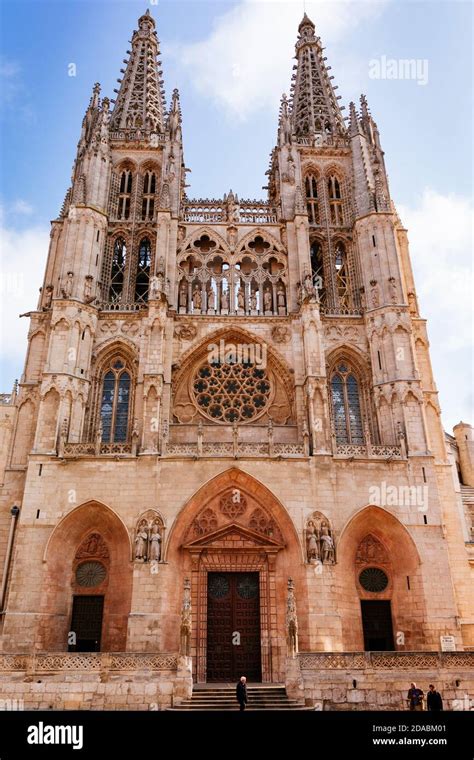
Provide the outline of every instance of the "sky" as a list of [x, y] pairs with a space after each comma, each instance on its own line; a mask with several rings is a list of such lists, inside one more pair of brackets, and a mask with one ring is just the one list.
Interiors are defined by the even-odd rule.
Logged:
[[[183, 114], [183, 136], [190, 197], [220, 197], [231, 188], [242, 198], [264, 198], [269, 155], [275, 143], [280, 96], [289, 90], [297, 28], [305, 9], [315, 24], [347, 114], [349, 102], [365, 94], [380, 131], [393, 198], [409, 236], [411, 255], [422, 315], [427, 318], [433, 366], [446, 431], [462, 419], [473, 423], [473, 392], [472, 231], [473, 227], [472, 162], [472, 3], [460, 1], [371, 0], [343, 2], [332, 0], [243, 0], [208, 2], [201, 0], [0, 0], [0, 341], [0, 392], [10, 391], [14, 378], [20, 378], [27, 346], [28, 319], [18, 315], [35, 308], [48, 252], [50, 221], [58, 215], [70, 179], [81, 123], [95, 81], [102, 84], [102, 95], [112, 97], [137, 18], [148, 8], [156, 20], [168, 104], [174, 87], [179, 87]], [[399, 64], [404, 59], [416, 62], [409, 78]]]

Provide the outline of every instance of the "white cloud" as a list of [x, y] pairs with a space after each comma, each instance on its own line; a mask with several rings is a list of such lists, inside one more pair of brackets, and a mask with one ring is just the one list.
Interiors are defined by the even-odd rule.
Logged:
[[[210, 98], [226, 110], [229, 116], [243, 120], [262, 107], [277, 108], [281, 94], [289, 91], [291, 70], [298, 25], [302, 17], [302, 3], [298, 0], [242, 0], [240, 4], [218, 17], [207, 38], [188, 45], [174, 44], [168, 48], [167, 54], [171, 55], [200, 95]], [[316, 34], [322, 37], [324, 44], [336, 45], [359, 24], [379, 14], [389, 0], [367, 0], [347, 2], [335, 2], [331, 0], [319, 0], [306, 2], [307, 13], [316, 25]], [[338, 55], [338, 66], [345, 69], [343, 56]]]
[[19, 320], [19, 314], [36, 309], [39, 295], [38, 290], [42, 283], [50, 238], [48, 226], [38, 226], [19, 231], [7, 226], [3, 217], [0, 233], [0, 340], [2, 348], [2, 359], [6, 362], [22, 366], [27, 347], [27, 334], [30, 320], [24, 318]]
[[10, 211], [15, 214], [26, 215], [30, 215], [34, 210], [32, 206], [26, 201], [22, 199], [18, 199], [12, 203]]
[[473, 285], [472, 256], [472, 232], [474, 220], [474, 208], [469, 198], [455, 195], [443, 195], [429, 188], [424, 191], [416, 208], [398, 206], [402, 220], [408, 231], [411, 256], [421, 313], [428, 319], [428, 329], [435, 381], [438, 387], [445, 426], [450, 428], [462, 418], [466, 421], [473, 421], [472, 378], [472, 364], [474, 353], [472, 302]]

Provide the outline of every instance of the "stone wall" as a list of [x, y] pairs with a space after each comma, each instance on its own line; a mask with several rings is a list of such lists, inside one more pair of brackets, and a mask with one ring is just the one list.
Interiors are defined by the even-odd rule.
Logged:
[[319, 710], [407, 710], [406, 696], [412, 681], [426, 693], [431, 682], [441, 694], [445, 710], [474, 710], [474, 653], [465, 652], [447, 653], [386, 653], [362, 652], [358, 653], [300, 653], [301, 680], [298, 687], [293, 678], [293, 687], [288, 689], [289, 696], [301, 699], [304, 694], [305, 704]]
[[0, 655], [0, 709], [61, 710], [162, 710], [177, 704], [183, 699], [191, 697], [192, 685], [190, 670], [190, 660], [173, 654], [97, 654], [93, 653], [73, 654], [59, 654], [19, 655]]

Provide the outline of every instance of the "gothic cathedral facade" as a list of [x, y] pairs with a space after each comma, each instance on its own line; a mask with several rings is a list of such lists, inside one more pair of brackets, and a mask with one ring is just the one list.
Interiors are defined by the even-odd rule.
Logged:
[[439, 652], [441, 637], [448, 637], [457, 652], [473, 649], [472, 556], [453, 481], [430, 362], [426, 324], [419, 311], [406, 233], [391, 198], [379, 132], [364, 95], [345, 119], [313, 22], [305, 15], [299, 27], [290, 96], [281, 99], [277, 143], [271, 153], [267, 200], [243, 200], [231, 191], [218, 200], [188, 198], [178, 90], [166, 104], [154, 20], [148, 12], [138, 20], [113, 102], [95, 87], [83, 121], [71, 185], [58, 218], [52, 222], [50, 247], [38, 307], [31, 312], [25, 368], [11, 408], [11, 432], [2, 462], [4, 468], [0, 552], [5, 564], [0, 636], [3, 654], [130, 653], [186, 659], [194, 682], [228, 681], [245, 673], [253, 681], [285, 683], [290, 661], [316, 653]]

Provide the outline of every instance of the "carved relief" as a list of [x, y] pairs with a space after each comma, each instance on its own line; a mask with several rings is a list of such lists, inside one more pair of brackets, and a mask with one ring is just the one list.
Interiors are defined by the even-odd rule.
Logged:
[[238, 489], [232, 489], [221, 498], [220, 503], [220, 511], [228, 517], [230, 518], [234, 518], [241, 515], [246, 511], [247, 505], [247, 500]]
[[315, 512], [308, 518], [304, 532], [304, 536], [306, 549], [307, 562], [312, 564], [320, 562], [324, 564], [335, 564], [335, 545], [333, 536], [329, 521], [321, 512]]
[[278, 325], [273, 328], [271, 333], [273, 340], [277, 343], [285, 343], [289, 341], [290, 337], [290, 333], [289, 329], [285, 326], [281, 325]]
[[154, 510], [149, 510], [140, 517], [135, 528], [134, 545], [133, 551], [135, 561], [146, 562], [160, 562], [162, 554], [162, 546], [164, 530], [164, 524], [160, 515]]
[[91, 533], [84, 539], [76, 553], [75, 558], [78, 559], [82, 559], [91, 557], [109, 559], [109, 551], [107, 545], [101, 535], [97, 533]]
[[194, 339], [197, 334], [197, 330], [195, 326], [191, 324], [181, 324], [176, 327], [174, 331], [174, 335], [180, 339], [189, 341]]
[[196, 517], [192, 524], [192, 532], [194, 537], [205, 535], [217, 530], [218, 524], [216, 515], [211, 509], [207, 508]]
[[373, 564], [375, 563], [385, 565], [389, 564], [389, 559], [387, 551], [380, 541], [372, 535], [370, 534], [363, 539], [358, 548], [356, 556], [356, 564], [360, 565]]

